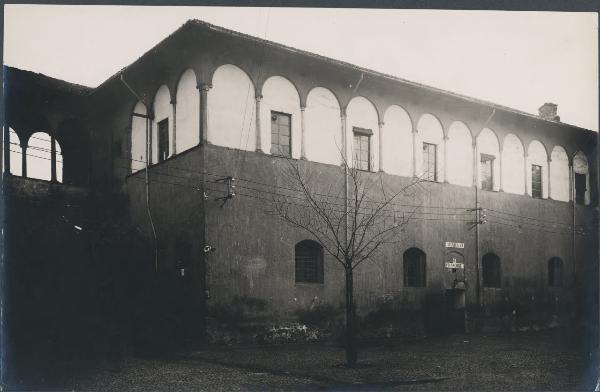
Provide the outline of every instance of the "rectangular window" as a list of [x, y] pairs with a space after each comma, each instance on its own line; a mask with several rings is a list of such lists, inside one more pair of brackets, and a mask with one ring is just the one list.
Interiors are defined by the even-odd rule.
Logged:
[[271, 111], [271, 154], [280, 156], [291, 157], [291, 115], [289, 114]]
[[353, 138], [353, 153], [354, 167], [360, 170], [369, 171], [371, 170], [370, 147], [370, 139], [372, 134], [372, 130], [355, 127], [354, 126], [353, 131], [354, 140]]
[[169, 155], [169, 132], [168, 117], [158, 123], [158, 161], [161, 162], [167, 159]]
[[493, 190], [493, 168], [494, 156], [487, 155], [482, 153], [480, 161], [481, 163], [480, 167], [481, 185], [481, 189], [491, 191]]
[[537, 198], [542, 198], [542, 167], [538, 165], [532, 165], [532, 197]]
[[437, 145], [423, 142], [423, 180], [430, 181], [437, 181]]
[[586, 175], [584, 174], [575, 173], [575, 202], [578, 204], [583, 204], [585, 203], [586, 181]]

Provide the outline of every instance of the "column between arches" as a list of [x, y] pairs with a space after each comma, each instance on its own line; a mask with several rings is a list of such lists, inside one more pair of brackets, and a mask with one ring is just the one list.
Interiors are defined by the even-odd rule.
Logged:
[[300, 108], [301, 112], [301, 159], [306, 160], [306, 130], [305, 115], [305, 111], [306, 107], [305, 106], [301, 106]]
[[548, 156], [547, 163], [547, 182], [548, 180], [547, 186], [548, 192], [547, 197], [548, 199], [552, 199], [551, 195], [551, 166], [552, 160], [550, 156]]
[[379, 171], [382, 172], [384, 171], [383, 156], [383, 133], [384, 125], [385, 125], [383, 121], [379, 121], [378, 125], [379, 131], [378, 140], [379, 138], [379, 162], [378, 160], [379, 167]]
[[255, 94], [255, 119], [256, 123], [255, 126], [255, 130], [256, 152], [263, 152], [262, 147], [262, 139], [261, 132], [262, 134], [261, 125], [261, 101], [263, 97], [261, 94]]
[[208, 103], [207, 99], [208, 95], [208, 91], [212, 88], [212, 85], [206, 83], [202, 83], [197, 86], [200, 94], [200, 125], [199, 129], [200, 135], [200, 144], [204, 145], [208, 143]]

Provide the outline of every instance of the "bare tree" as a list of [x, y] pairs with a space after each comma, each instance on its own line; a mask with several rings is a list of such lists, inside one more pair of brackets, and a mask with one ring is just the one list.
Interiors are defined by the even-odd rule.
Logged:
[[273, 196], [276, 214], [288, 223], [309, 233], [320, 243], [325, 251], [341, 264], [345, 273], [346, 349], [347, 366], [354, 366], [357, 361], [353, 271], [364, 262], [371, 260], [383, 244], [398, 242], [403, 228], [409, 221], [416, 211], [417, 207], [398, 204], [402, 198], [414, 195], [412, 191], [421, 180], [416, 178], [394, 190], [384, 184], [383, 174], [364, 171], [342, 159], [341, 175], [333, 180], [330, 175], [319, 180], [320, 174], [315, 172], [312, 165], [299, 160], [288, 159], [282, 175], [287, 191], [284, 195]]

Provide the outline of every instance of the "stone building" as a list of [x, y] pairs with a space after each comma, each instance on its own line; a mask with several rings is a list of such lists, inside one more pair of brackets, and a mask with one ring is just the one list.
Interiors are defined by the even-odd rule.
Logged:
[[[340, 180], [341, 150], [360, 159], [355, 161], [368, 176], [378, 176], [392, 188], [420, 178], [425, 180], [400, 212], [418, 208], [398, 243], [383, 247], [371, 263], [364, 263], [355, 274], [358, 309], [363, 314], [388, 299], [408, 308], [419, 308], [428, 295], [443, 293], [456, 271], [445, 267], [451, 250], [463, 265], [467, 281], [467, 303], [493, 304], [506, 300], [530, 304], [540, 301], [569, 302], [575, 297], [591, 299], [597, 270], [597, 133], [561, 122], [555, 104], [543, 104], [539, 116], [401, 79], [198, 21], [192, 20], [95, 89], [79, 86], [5, 66], [7, 93], [4, 156], [5, 193], [42, 198], [59, 194], [91, 200], [92, 195], [120, 196], [126, 200], [125, 216], [149, 239], [152, 268], [194, 288], [189, 292], [203, 307], [226, 305], [239, 298], [264, 300], [270, 315], [283, 319], [316, 301], [338, 305], [344, 301], [343, 271], [312, 237], [265, 212], [272, 196], [283, 192], [286, 185], [280, 172], [287, 159], [303, 160], [325, 184]], [[228, 178], [235, 178], [235, 196], [223, 202], [230, 192]], [[477, 207], [486, 223], [473, 224]]]

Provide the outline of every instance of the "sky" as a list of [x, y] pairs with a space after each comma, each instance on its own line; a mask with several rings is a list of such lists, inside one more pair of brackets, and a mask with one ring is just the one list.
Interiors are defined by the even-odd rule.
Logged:
[[199, 19], [228, 28], [424, 84], [536, 114], [539, 107], [546, 102], [558, 103], [558, 112], [563, 122], [598, 131], [598, 18], [596, 13], [475, 11], [340, 9], [210, 7], [49, 5], [5, 5], [4, 34], [4, 64], [80, 84], [95, 87], [122, 68], [130, 64], [189, 19]]

